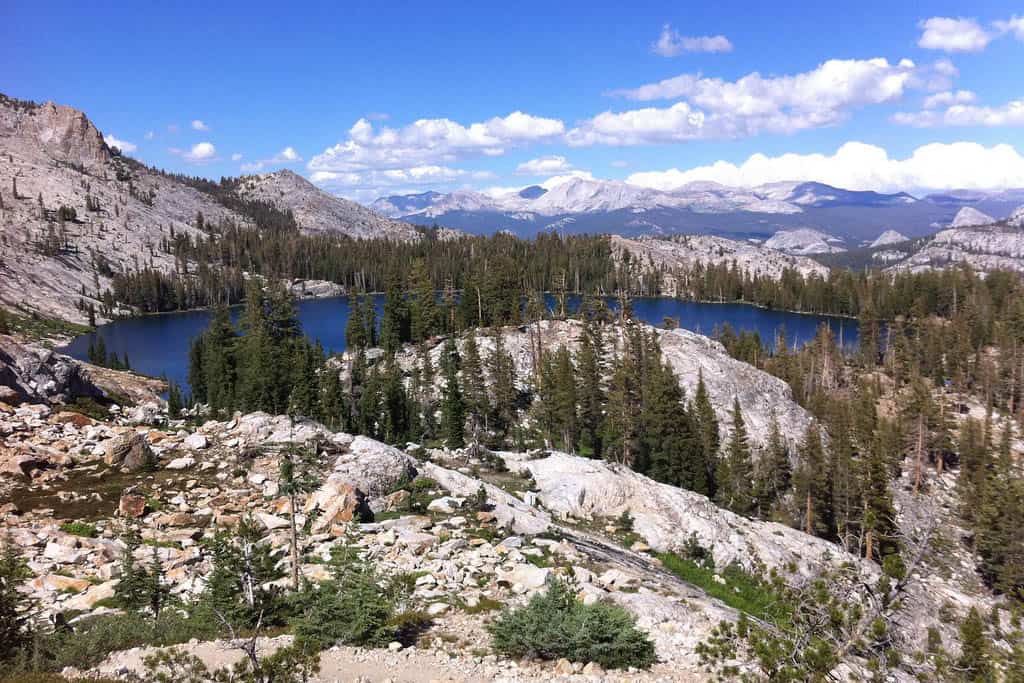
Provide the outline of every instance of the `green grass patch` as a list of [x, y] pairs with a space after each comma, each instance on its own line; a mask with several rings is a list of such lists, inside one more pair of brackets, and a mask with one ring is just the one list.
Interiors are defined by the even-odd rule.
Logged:
[[81, 537], [94, 538], [97, 536], [97, 529], [95, 525], [84, 522], [76, 521], [74, 522], [66, 522], [60, 525], [60, 530], [65, 533]]
[[502, 609], [504, 606], [503, 602], [484, 596], [480, 596], [476, 604], [471, 606], [461, 600], [458, 604], [460, 609], [467, 614], [478, 614]]
[[[720, 600], [727, 605], [755, 617], [781, 626], [790, 622], [791, 608], [770, 583], [746, 571], [736, 564], [732, 564], [717, 572], [713, 565], [703, 564], [672, 553], [656, 553], [656, 557], [661, 561], [664, 567], [683, 580], [702, 589], [707, 594]], [[714, 579], [716, 575], [723, 579], [724, 584]]]

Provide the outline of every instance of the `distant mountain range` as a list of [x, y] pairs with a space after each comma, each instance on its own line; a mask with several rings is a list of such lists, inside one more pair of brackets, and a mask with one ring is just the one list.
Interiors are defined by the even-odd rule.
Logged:
[[693, 182], [667, 192], [617, 181], [573, 178], [549, 188], [530, 186], [518, 192], [497, 194], [463, 190], [450, 193], [429, 192], [381, 197], [370, 206], [381, 215], [422, 224], [437, 224], [483, 235], [503, 230], [527, 237], [550, 229], [566, 233], [603, 232], [634, 236], [700, 232], [767, 239], [779, 230], [810, 228], [856, 242], [873, 240], [879, 233], [892, 227], [909, 236], [920, 236], [950, 224], [962, 208], [968, 207], [999, 219], [1007, 216], [1024, 201], [1024, 189], [993, 192], [955, 191], [918, 198], [904, 192], [888, 194], [870, 191], [852, 191], [816, 182], [777, 182], [750, 188], [733, 187], [711, 182]]

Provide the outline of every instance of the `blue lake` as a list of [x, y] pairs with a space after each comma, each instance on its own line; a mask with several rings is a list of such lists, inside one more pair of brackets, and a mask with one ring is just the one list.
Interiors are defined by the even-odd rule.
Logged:
[[[127, 352], [132, 369], [151, 376], [163, 375], [187, 388], [188, 358], [191, 341], [205, 329], [212, 315], [211, 311], [191, 311], [178, 313], [151, 315], [117, 321], [101, 326], [94, 332], [77, 337], [61, 351], [78, 359], [86, 360], [89, 344], [101, 336], [108, 352], [116, 352], [120, 358]], [[838, 340], [849, 346], [857, 343], [857, 322], [850, 319], [793, 313], [734, 303], [699, 303], [659, 297], [633, 299], [634, 313], [640, 320], [659, 326], [666, 316], [677, 319], [682, 327], [711, 336], [716, 328], [728, 323], [737, 331], [757, 331], [766, 345], [770, 345], [780, 327], [784, 327], [789, 344], [801, 345], [811, 339], [822, 322], [829, 324]], [[300, 300], [296, 305], [304, 332], [312, 340], [319, 340], [328, 353], [342, 352], [345, 347], [344, 333], [349, 313], [348, 297]], [[376, 298], [379, 319], [382, 311], [383, 295]], [[230, 313], [236, 322], [242, 307], [234, 307]], [[569, 298], [571, 307], [578, 303], [578, 299]], [[549, 298], [548, 305], [554, 307], [554, 300]], [[614, 309], [616, 302], [609, 299], [609, 303]]]

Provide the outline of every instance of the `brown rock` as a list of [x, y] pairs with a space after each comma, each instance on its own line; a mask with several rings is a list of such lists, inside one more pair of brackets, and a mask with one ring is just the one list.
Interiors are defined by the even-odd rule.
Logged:
[[348, 523], [360, 516], [365, 504], [363, 496], [353, 485], [346, 483], [337, 483], [331, 482], [308, 497], [304, 512], [308, 514], [315, 510], [320, 510], [321, 514], [316, 518], [312, 531], [316, 533], [324, 531], [338, 524]]
[[401, 489], [390, 494], [383, 499], [384, 505], [384, 511], [391, 511], [403, 508], [411, 497], [411, 492]]
[[142, 434], [132, 431], [118, 436], [108, 441], [105, 445], [106, 456], [104, 461], [111, 466], [119, 466], [132, 471], [138, 471], [155, 466], [156, 459], [146, 439]]
[[34, 470], [40, 468], [41, 464], [35, 457], [24, 453], [7, 455], [0, 460], [0, 474], [4, 474], [21, 478], [29, 478]]
[[92, 585], [89, 581], [82, 579], [77, 579], [56, 574], [50, 574], [33, 579], [30, 583], [31, 587], [36, 590], [44, 590], [58, 592], [63, 591], [79, 593], [87, 589]]
[[131, 493], [126, 493], [121, 496], [119, 504], [119, 515], [130, 518], [139, 518], [144, 515], [146, 506], [146, 500], [142, 495]]
[[84, 414], [70, 411], [60, 411], [51, 418], [52, 422], [58, 424], [71, 424], [77, 427], [83, 427], [96, 424], [95, 420]]

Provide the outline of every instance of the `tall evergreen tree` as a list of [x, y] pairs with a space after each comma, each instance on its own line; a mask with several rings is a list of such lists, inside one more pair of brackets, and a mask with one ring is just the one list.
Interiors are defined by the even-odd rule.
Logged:
[[716, 500], [723, 506], [739, 514], [748, 515], [753, 511], [755, 502], [753, 494], [753, 467], [748, 437], [738, 398], [734, 397], [731, 418], [731, 429], [724, 455], [718, 464]]
[[442, 368], [444, 376], [444, 386], [442, 391], [441, 408], [441, 432], [444, 438], [446, 446], [451, 449], [461, 448], [465, 443], [465, 418], [466, 412], [464, 398], [460, 387], [458, 375], [460, 361], [458, 352], [453, 338], [449, 337], [446, 341], [442, 354]]
[[718, 422], [704, 382], [702, 370], [699, 370], [697, 387], [695, 392], [692, 409], [697, 428], [702, 457], [706, 465], [707, 470], [706, 474], [708, 495], [714, 497], [717, 490], [717, 484], [715, 478], [718, 466], [720, 439]]

